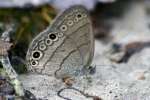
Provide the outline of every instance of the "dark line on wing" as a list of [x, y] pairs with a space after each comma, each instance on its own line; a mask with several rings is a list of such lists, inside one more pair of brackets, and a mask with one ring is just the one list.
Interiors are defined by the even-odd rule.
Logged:
[[47, 60], [43, 66], [42, 72], [45, 68], [46, 66], [46, 65], [52, 58], [55, 54], [59, 47], [61, 47], [66, 40], [67, 38], [68, 37], [64, 38], [63, 42], [57, 47], [56, 48], [54, 51], [53, 53], [52, 51], [52, 54], [48, 60]]
[[81, 48], [83, 46], [87, 44], [89, 44], [90, 41], [87, 42], [82, 44], [77, 47], [77, 48]]
[[[69, 36], [70, 36], [76, 32], [81, 28], [85, 26], [86, 25], [91, 24], [89, 23], [85, 23], [85, 24], [76, 29], [75, 31], [70, 34], [66, 35]], [[85, 35], [85, 34], [84, 33], [84, 35]]]
[[[80, 52], [79, 48], [80, 48], [85, 45], [89, 44], [90, 41], [87, 42], [82, 44], [78, 46], [77, 45], [77, 50], [76, 49], [70, 52], [63, 60], [60, 65], [59, 69], [56, 70], [54, 74], [56, 78], [57, 77], [57, 73], [60, 69], [61, 71], [62, 65], [67, 58], [75, 51], [77, 51], [78, 50], [80, 54]], [[80, 37], [84, 36], [86, 33], [81, 36]]]
[[[72, 38], [71, 38], [76, 46], [77, 46], [77, 50], [79, 51], [80, 55], [82, 58], [83, 59], [84, 59], [82, 53], [80, 51], [78, 46], [77, 45], [76, 41]], [[80, 27], [75, 31], [71, 34], [67, 35], [71, 37], [71, 35], [78, 31], [80, 28], [84, 27], [89, 24], [90, 26], [90, 23], [86, 23]], [[86, 35], [88, 33], [85, 32], [84, 34], [78, 37], [79, 38], [80, 38]], [[82, 44], [81, 43], [81, 45], [82, 45]]]
[[[85, 43], [81, 44], [78, 46], [75, 41], [74, 41], [77, 46], [77, 48], [83, 60], [84, 59], [83, 55], [84, 56], [80, 50], [81, 47], [85, 45], [90, 43], [90, 40], [89, 40]], [[85, 38], [87, 33], [85, 33], [78, 38], [80, 38], [84, 37], [85, 35]], [[84, 65], [84, 64], [83, 63], [83, 65]]]
[[[75, 31], [68, 35], [66, 35], [66, 38], [64, 38], [63, 42], [57, 47], [50, 57], [45, 63], [43, 66], [42, 72], [44, 70], [46, 65], [52, 58], [55, 54], [58, 48], [60, 48], [65, 41], [73, 34], [79, 30], [79, 29], [83, 27], [87, 24], [90, 24], [88, 23], [85, 24], [80, 27]], [[74, 41], [73, 40], [73, 42], [74, 42]]]
[[[89, 43], [90, 42], [85, 42], [87, 43], [84, 43], [77, 47], [78, 48], [76, 49], [71, 51], [63, 60], [60, 64], [59, 69], [56, 70], [54, 74], [55, 76], [56, 77], [57, 77], [57, 73], [60, 69], [61, 71], [62, 65], [67, 58], [73, 53], [78, 50], [79, 50], [78, 47], [79, 48]], [[80, 52], [81, 51], [79, 51], [79, 52]]]
[[55, 76], [56, 77], [57, 77], [57, 73], [60, 69], [61, 71], [62, 65], [67, 58], [73, 53], [76, 52], [76, 49], [75, 49], [73, 50], [64, 58], [60, 64], [59, 69], [56, 70], [54, 74]]

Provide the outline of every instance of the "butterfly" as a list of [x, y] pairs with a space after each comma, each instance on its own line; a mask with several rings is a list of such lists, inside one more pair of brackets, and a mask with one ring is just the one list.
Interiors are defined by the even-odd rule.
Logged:
[[94, 55], [94, 40], [92, 28], [92, 25], [88, 11], [85, 7], [79, 5], [75, 5], [67, 9], [57, 16], [53, 21], [50, 26], [49, 26], [42, 32], [35, 37], [29, 46], [26, 57], [27, 67], [27, 69], [31, 72], [51, 76], [55, 75], [57, 78], [61, 78], [71, 76], [75, 76], [80, 74], [84, 68], [88, 67], [91, 63]]

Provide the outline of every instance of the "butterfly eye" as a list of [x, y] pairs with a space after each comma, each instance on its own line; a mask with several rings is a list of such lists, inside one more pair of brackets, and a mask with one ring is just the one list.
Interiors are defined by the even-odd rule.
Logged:
[[46, 45], [50, 46], [51, 44], [52, 46], [53, 41], [50, 39], [46, 39], [45, 41]]
[[38, 61], [36, 61], [32, 60], [31, 63], [32, 66], [37, 66], [38, 65]]
[[39, 60], [42, 56], [42, 52], [38, 50], [37, 51], [33, 51], [32, 56], [33, 59], [35, 60]]
[[70, 19], [67, 23], [68, 26], [72, 26], [73, 25], [73, 21], [71, 20]]
[[67, 26], [66, 25], [62, 25], [60, 28], [61, 31], [67, 31]]
[[44, 50], [46, 50], [46, 45], [43, 43], [39, 45], [39, 49], [43, 51]]
[[49, 37], [48, 35], [49, 39], [51, 39], [53, 41], [57, 41], [58, 39], [57, 35], [52, 33], [50, 35], [49, 33]]

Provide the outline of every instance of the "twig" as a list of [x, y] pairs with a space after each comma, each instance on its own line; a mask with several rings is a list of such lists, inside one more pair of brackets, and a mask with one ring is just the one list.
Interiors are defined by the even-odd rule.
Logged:
[[83, 91], [80, 90], [73, 87], [68, 87], [66, 88], [60, 89], [57, 93], [57, 95], [61, 98], [65, 99], [66, 100], [72, 100], [72, 99], [62, 96], [61, 93], [62, 92], [67, 89], [71, 89], [76, 91], [80, 93], [87, 98], [93, 98], [93, 100], [103, 100], [101, 98], [97, 96], [93, 96], [83, 92]]
[[[18, 79], [18, 75], [17, 74], [13, 68], [8, 57], [8, 53], [7, 55], [2, 55], [0, 59], [1, 63], [2, 63], [3, 67], [11, 80], [13, 84], [17, 94], [20, 96], [24, 96], [24, 90], [22, 86], [22, 85]], [[10, 37], [9, 36], [11, 31], [12, 33], [13, 28], [11, 26], [8, 30], [3, 33], [2, 32], [1, 40], [8, 42], [10, 41]]]

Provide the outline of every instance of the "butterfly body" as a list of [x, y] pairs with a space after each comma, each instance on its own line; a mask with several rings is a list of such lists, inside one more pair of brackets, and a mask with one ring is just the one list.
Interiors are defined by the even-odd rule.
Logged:
[[93, 57], [94, 51], [94, 42], [91, 24], [88, 12], [84, 7], [80, 6], [74, 6], [70, 8], [69, 8], [62, 13], [58, 16], [56, 18], [48, 28], [35, 37], [29, 47], [29, 49], [26, 57], [29, 71], [35, 72], [40, 74], [53, 75], [54, 75], [59, 78], [72, 75], [78, 75], [85, 66], [89, 66]]

